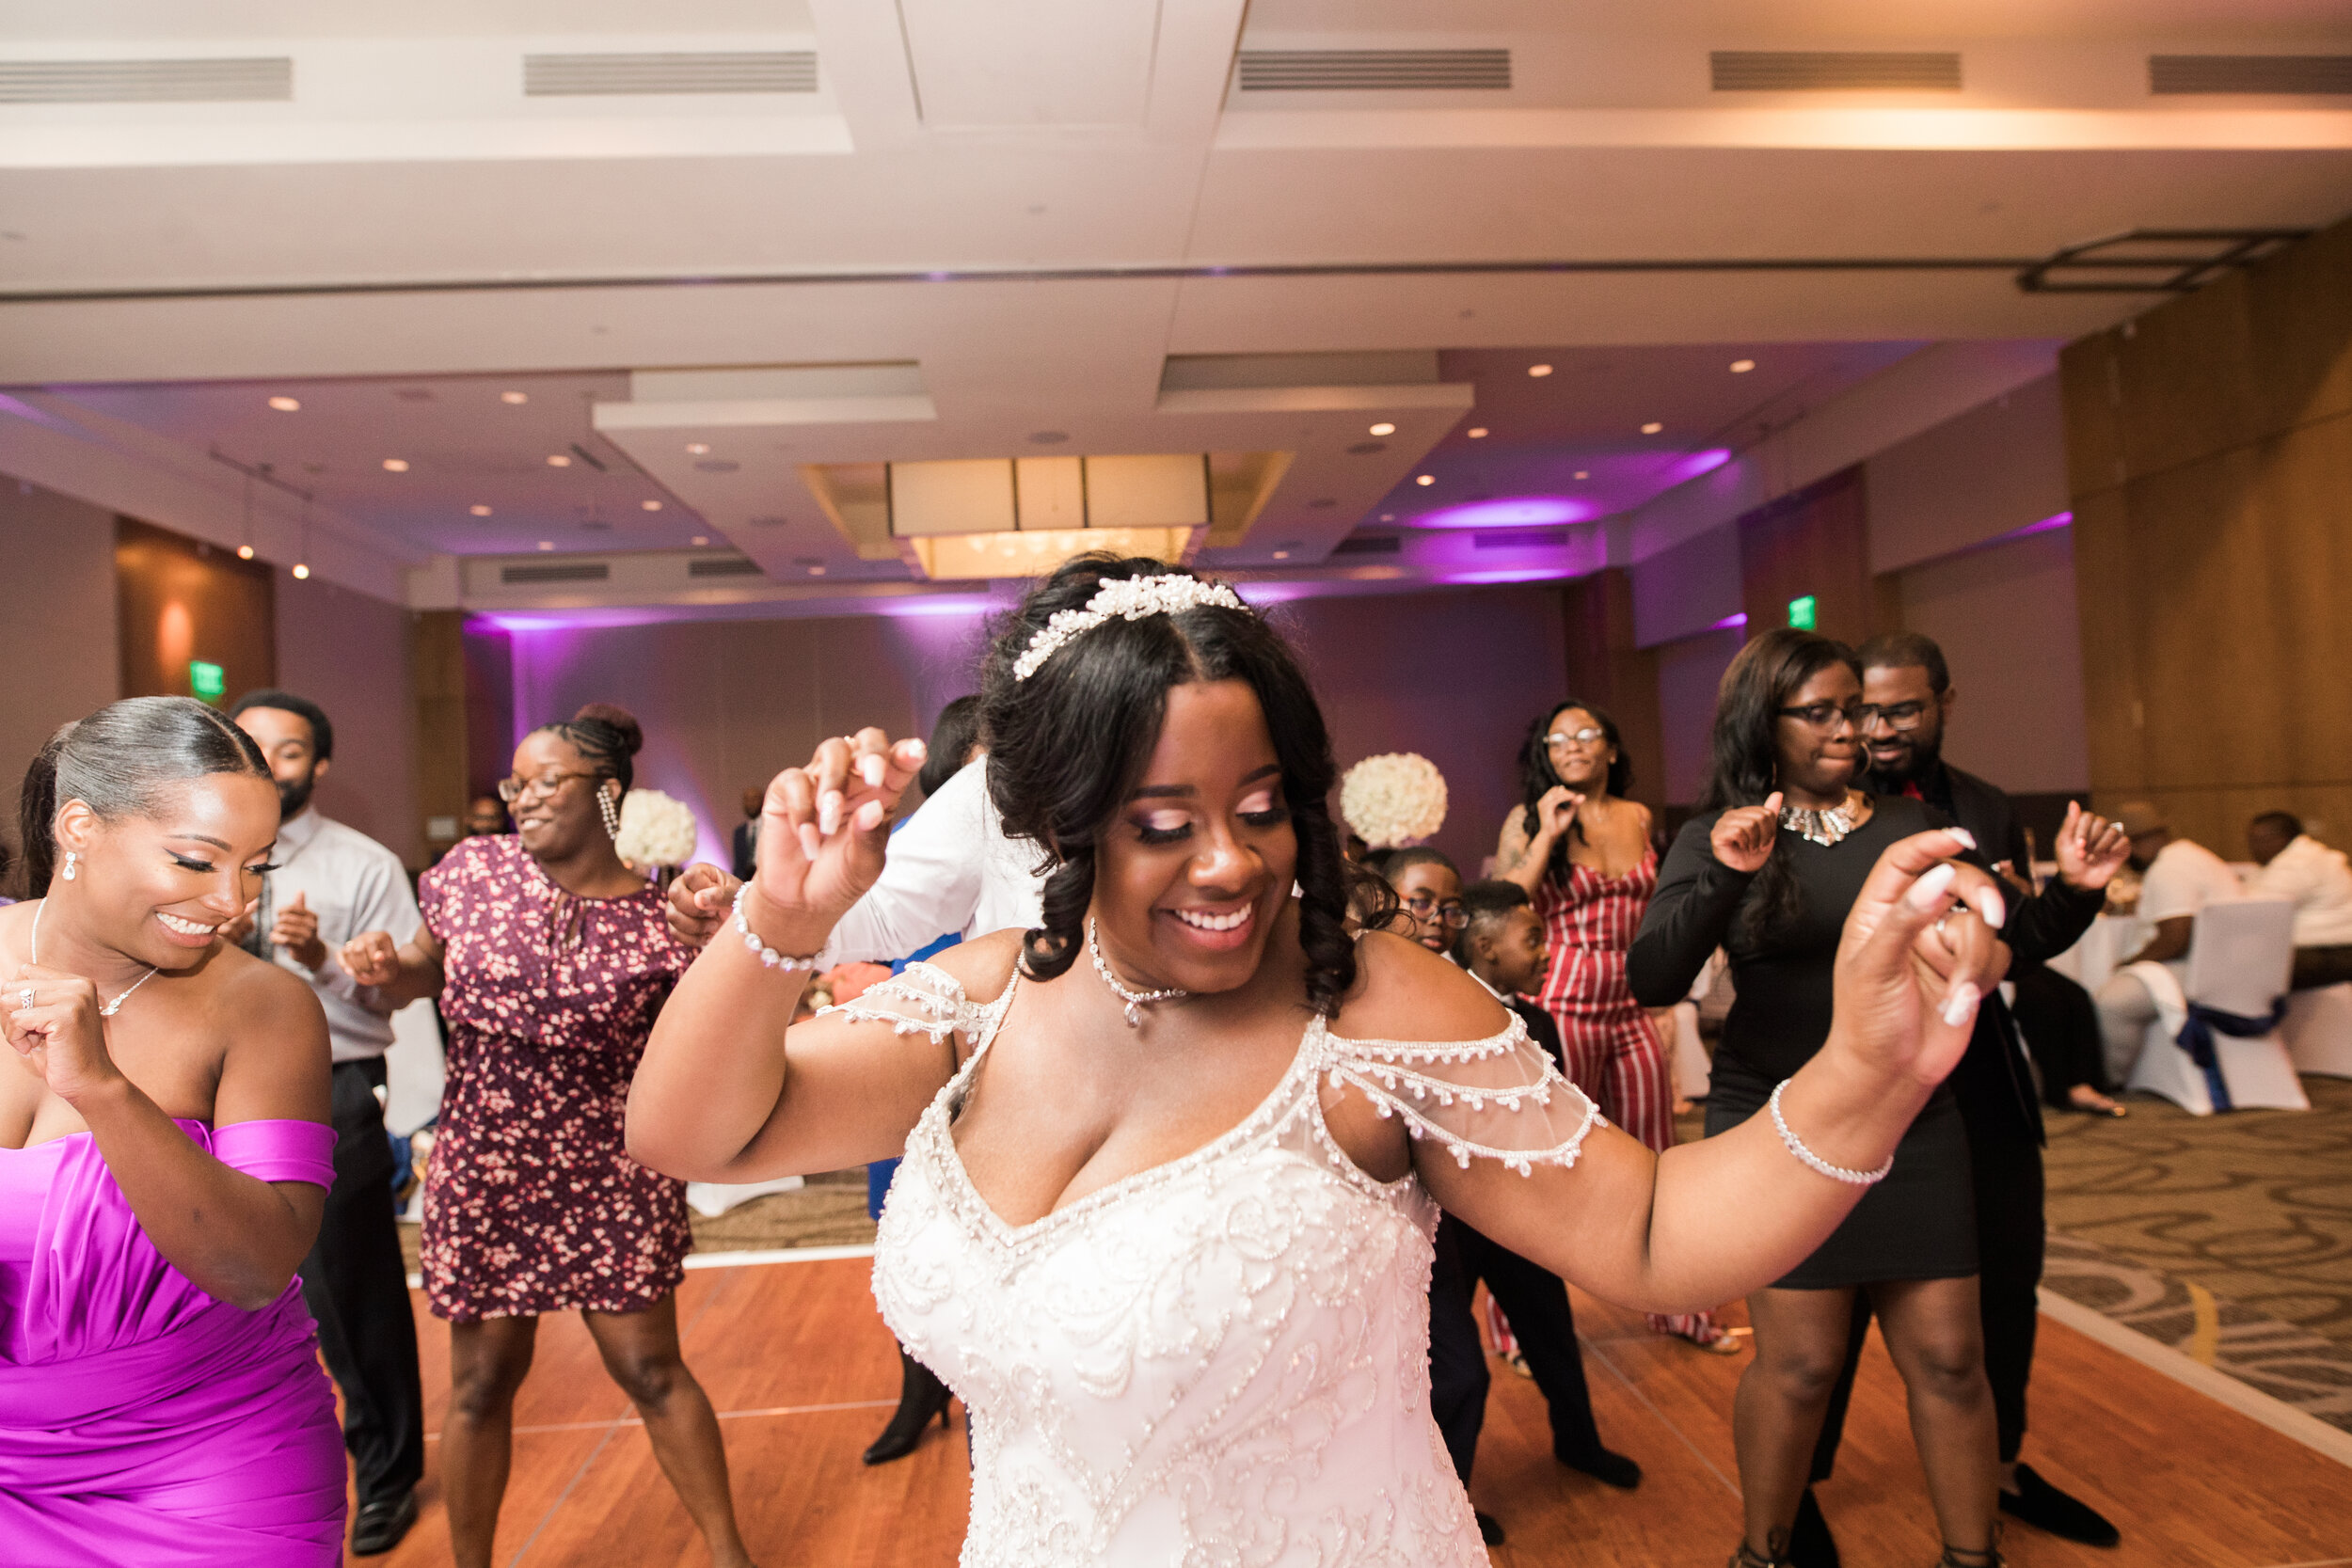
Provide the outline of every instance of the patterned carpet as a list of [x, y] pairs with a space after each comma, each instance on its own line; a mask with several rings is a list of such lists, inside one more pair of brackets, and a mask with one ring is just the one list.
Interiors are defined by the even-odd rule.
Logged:
[[2199, 1119], [2161, 1100], [2135, 1096], [2122, 1121], [2048, 1112], [2047, 1218], [2052, 1231], [2046, 1286], [2346, 1431], [2352, 1431], [2352, 1081], [2312, 1076], [2303, 1080], [2314, 1108], [2307, 1113], [2250, 1110]]

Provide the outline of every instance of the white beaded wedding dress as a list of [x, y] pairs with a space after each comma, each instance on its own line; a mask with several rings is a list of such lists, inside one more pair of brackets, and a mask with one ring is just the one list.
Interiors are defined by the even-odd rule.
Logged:
[[1597, 1114], [1513, 1022], [1502, 1035], [1459, 1044], [1347, 1040], [1311, 1022], [1289, 1072], [1253, 1114], [1194, 1153], [1116, 1182], [1024, 1227], [1005, 1224], [972, 1188], [950, 1127], [1020, 987], [1016, 978], [992, 1005], [973, 1006], [951, 975], [921, 963], [838, 1012], [968, 1042], [971, 1055], [913, 1132], [879, 1227], [873, 1289], [890, 1328], [964, 1401], [973, 1428], [973, 1488], [964, 1568], [1041, 1568], [1142, 1564], [1189, 1568], [1484, 1568], [1486, 1553], [1429, 1410], [1426, 1296], [1436, 1210], [1414, 1177], [1385, 1184], [1361, 1173], [1326, 1130], [1322, 1093], [1352, 1088], [1457, 1158], [1570, 1165]]

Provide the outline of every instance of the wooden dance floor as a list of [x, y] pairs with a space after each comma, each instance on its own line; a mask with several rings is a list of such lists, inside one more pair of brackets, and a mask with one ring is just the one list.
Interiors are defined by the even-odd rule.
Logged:
[[[871, 1303], [863, 1259], [708, 1269], [689, 1274], [679, 1300], [686, 1355], [721, 1413], [745, 1539], [763, 1568], [949, 1568], [965, 1522], [967, 1474], [961, 1409], [952, 1434], [934, 1428], [915, 1456], [870, 1470], [858, 1458], [894, 1406], [899, 1378], [893, 1343]], [[2015, 1568], [2105, 1564], [2119, 1568], [2308, 1568], [2352, 1564], [2352, 1469], [2044, 1317], [2027, 1458], [2045, 1475], [2105, 1510], [2125, 1532], [2121, 1549], [2101, 1552], [2014, 1528], [2006, 1544]], [[1639, 1318], [1577, 1296], [1598, 1421], [1609, 1442], [1645, 1465], [1643, 1487], [1625, 1495], [1562, 1469], [1551, 1460], [1542, 1402], [1532, 1384], [1499, 1366], [1472, 1497], [1505, 1525], [1510, 1543], [1493, 1553], [1499, 1568], [1721, 1568], [1740, 1529], [1729, 1416], [1733, 1385], [1747, 1357], [1718, 1357], [1646, 1335]], [[536, 1363], [517, 1405], [515, 1465], [498, 1538], [498, 1564], [580, 1568], [705, 1563], [708, 1559], [575, 1315], [543, 1323]], [[1893, 1368], [1873, 1340], [1858, 1387], [1837, 1475], [1820, 1493], [1850, 1568], [1928, 1568], [1939, 1551]], [[348, 1561], [407, 1568], [450, 1561], [438, 1484], [438, 1440], [428, 1440], [422, 1517], [395, 1554]], [[447, 1393], [446, 1329], [419, 1304], [429, 1432], [437, 1433]]]

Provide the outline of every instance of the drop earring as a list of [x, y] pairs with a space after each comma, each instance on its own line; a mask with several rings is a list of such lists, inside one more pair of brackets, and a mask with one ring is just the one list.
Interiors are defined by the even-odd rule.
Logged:
[[619, 816], [612, 797], [610, 793], [599, 789], [596, 797], [604, 825], [609, 835], [616, 841], [620, 832]]
[[78, 874], [76, 867], [77, 852], [69, 851], [65, 858], [60, 874], [63, 879], [70, 881], [75, 879]]

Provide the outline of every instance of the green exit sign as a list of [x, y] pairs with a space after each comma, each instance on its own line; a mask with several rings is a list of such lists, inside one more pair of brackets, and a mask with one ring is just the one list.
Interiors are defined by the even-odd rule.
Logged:
[[194, 696], [206, 702], [216, 703], [226, 695], [225, 669], [218, 664], [201, 660], [191, 660], [189, 664], [189, 676], [191, 690]]
[[1808, 594], [1792, 599], [1788, 606], [1788, 624], [1791, 628], [1810, 630], [1816, 627], [1817, 605], [1816, 596]]

